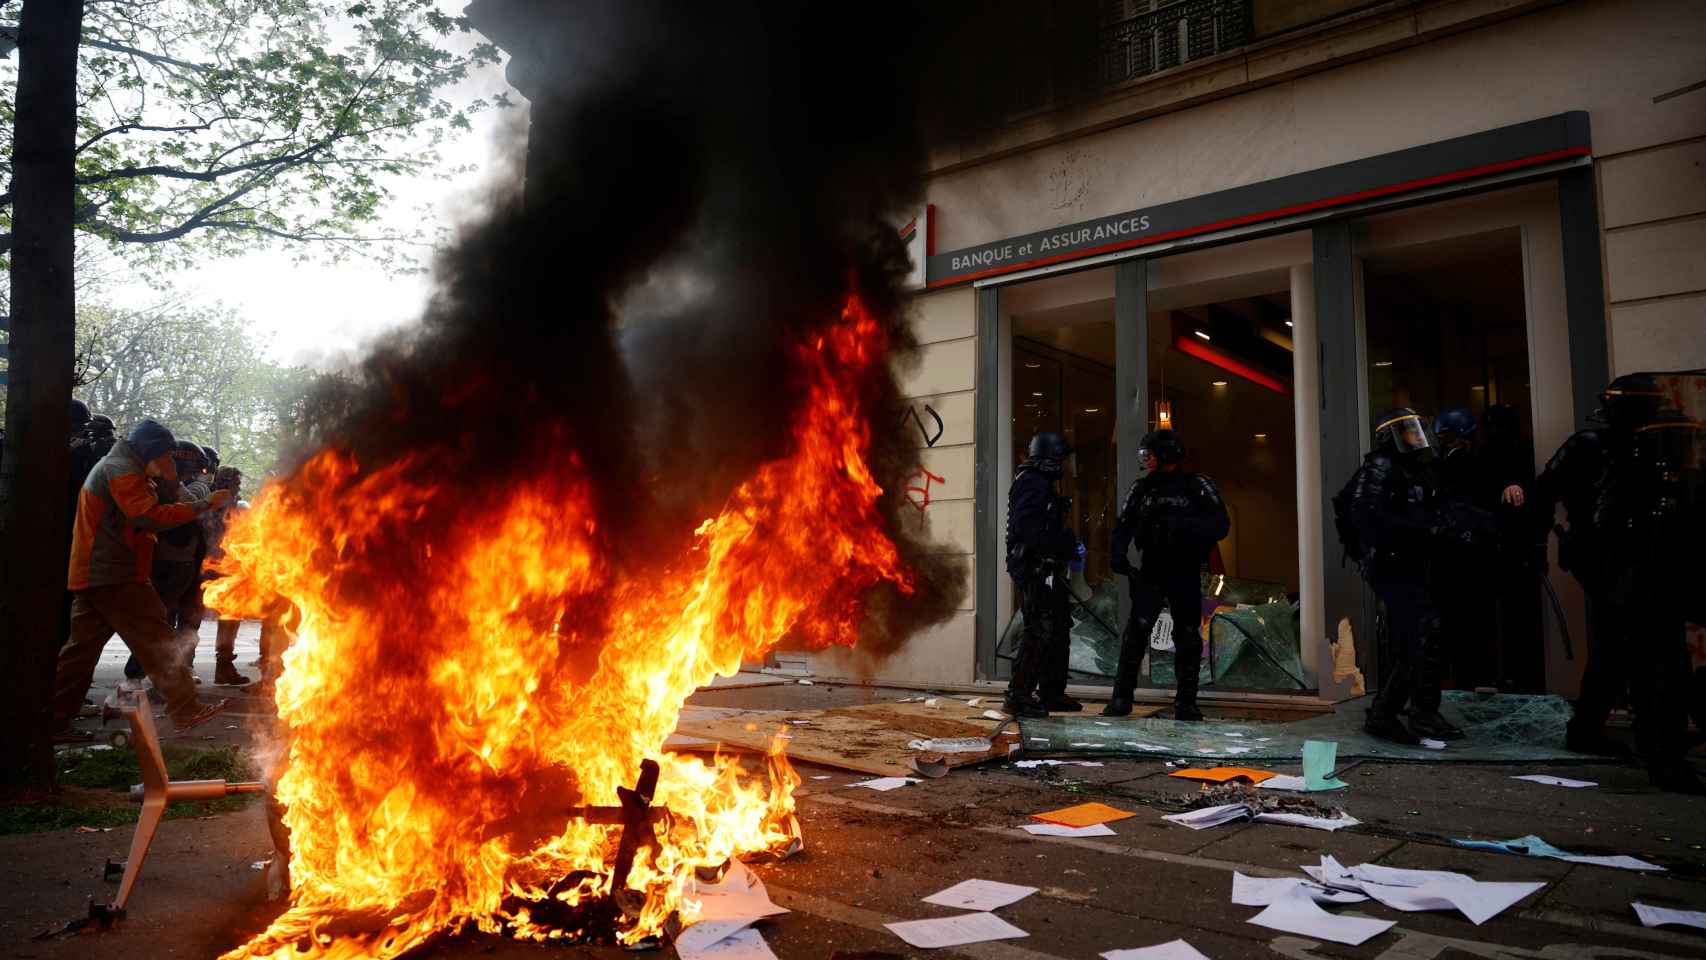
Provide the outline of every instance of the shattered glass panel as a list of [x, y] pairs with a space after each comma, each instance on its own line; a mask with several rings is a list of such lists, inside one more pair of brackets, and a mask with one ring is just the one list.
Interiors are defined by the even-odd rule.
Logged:
[[1400, 746], [1363, 734], [1362, 724], [1370, 697], [1338, 704], [1334, 713], [1291, 723], [1240, 721], [1186, 723], [1156, 718], [1103, 720], [1090, 716], [1054, 717], [1021, 721], [1024, 750], [1032, 755], [1151, 756], [1231, 763], [1298, 761], [1305, 740], [1336, 740], [1338, 758], [1425, 762], [1433, 761], [1472, 762], [1590, 761], [1594, 758], [1564, 750], [1564, 728], [1573, 710], [1562, 697], [1445, 691], [1442, 713], [1465, 730], [1466, 738], [1449, 743], [1444, 750]]

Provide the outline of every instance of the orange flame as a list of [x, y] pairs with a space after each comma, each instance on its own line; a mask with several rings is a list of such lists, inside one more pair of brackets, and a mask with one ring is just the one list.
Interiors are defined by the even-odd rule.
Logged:
[[[674, 910], [691, 922], [697, 905], [682, 895], [694, 868], [792, 841], [795, 776], [778, 754], [768, 781], [746, 775], [732, 758], [701, 759], [662, 752], [688, 694], [793, 634], [816, 646], [854, 643], [864, 592], [883, 579], [909, 594], [914, 584], [875, 507], [881, 491], [865, 462], [871, 434], [860, 409], [861, 389], [884, 360], [889, 337], [855, 297], [838, 318], [793, 351], [806, 392], [787, 456], [761, 465], [697, 531], [690, 555], [659, 573], [622, 578], [608, 566], [586, 479], [573, 453], [477, 510], [419, 479], [421, 463], [408, 460], [368, 471], [345, 451], [322, 449], [285, 482], [269, 486], [224, 538], [223, 577], [210, 585], [208, 603], [228, 615], [257, 616], [284, 597], [300, 617], [274, 694], [288, 747], [276, 788], [292, 835], [290, 907], [268, 929], [227, 957], [393, 957], [442, 932], [467, 927], [543, 940], [581, 933], [552, 926], [540, 906], [550, 896], [570, 906], [611, 894], [609, 870], [620, 828], [564, 819], [570, 804], [613, 805], [648, 756], [663, 766], [655, 802], [674, 814], [659, 851], [639, 857], [628, 882], [645, 906], [618, 935], [626, 943], [658, 933]], [[468, 514], [453, 543], [412, 543], [410, 524], [447, 509]], [[406, 576], [389, 563], [401, 543], [414, 554]]]

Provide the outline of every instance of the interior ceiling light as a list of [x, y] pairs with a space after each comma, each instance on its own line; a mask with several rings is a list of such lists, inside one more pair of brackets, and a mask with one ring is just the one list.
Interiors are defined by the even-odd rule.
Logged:
[[1285, 327], [1291, 328], [1294, 326], [1293, 321], [1288, 319], [1284, 321]]
[[1209, 333], [1200, 329], [1193, 330], [1195, 336], [1205, 341], [1211, 340], [1211, 337]]
[[1041, 397], [1045, 395], [1041, 392], [1032, 392], [1032, 397]]
[[1159, 426], [1171, 426], [1172, 422], [1172, 410], [1171, 403], [1166, 400], [1160, 400], [1156, 402], [1156, 419]]
[[1254, 433], [1254, 438], [1258, 440], [1263, 440], [1267, 439], [1268, 434], [1264, 433]]
[[1281, 394], [1289, 394], [1289, 387], [1275, 377], [1244, 362], [1221, 350], [1200, 343], [1182, 335], [1175, 338], [1174, 347], [1181, 352], [1199, 359]]
[[1228, 386], [1229, 381], [1223, 380], [1213, 380], [1210, 385], [1218, 388], [1222, 388]]
[[1083, 408], [1083, 412], [1092, 414], [1100, 412], [1100, 407], [1091, 407], [1089, 408]]
[[1470, 388], [1474, 391], [1483, 391], [1486, 389], [1484, 385], [1475, 385]]
[[1034, 362], [1026, 362], [1025, 367], [1029, 369], [1035, 369], [1040, 368], [1041, 363], [1032, 361]]
[[1381, 368], [1391, 367], [1394, 361], [1386, 360], [1384, 361], [1375, 361], [1373, 364], [1374, 367]]

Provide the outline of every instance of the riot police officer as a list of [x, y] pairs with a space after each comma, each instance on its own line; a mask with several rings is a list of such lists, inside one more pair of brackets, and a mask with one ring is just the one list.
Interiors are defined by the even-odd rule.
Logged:
[[1569, 528], [1560, 528], [1559, 564], [1574, 574], [1588, 595], [1594, 633], [1575, 715], [1568, 726], [1566, 746], [1583, 752], [1616, 753], [1622, 750], [1604, 736], [1604, 724], [1615, 701], [1627, 690], [1634, 712], [1636, 742], [1655, 785], [1680, 792], [1702, 793], [1703, 785], [1685, 761], [1686, 685], [1690, 672], [1683, 631], [1684, 604], [1698, 587], [1698, 565], [1685, 546], [1694, 508], [1693, 493], [1682, 486], [1691, 475], [1697, 425], [1665, 407], [1664, 393], [1652, 376], [1632, 373], [1615, 379], [1601, 395], [1601, 409], [1593, 415], [1606, 428], [1578, 432], [1551, 458], [1536, 485], [1540, 509], [1564, 502]]
[[[1161, 429], [1144, 436], [1138, 451], [1143, 470], [1126, 495], [1111, 535], [1111, 570], [1128, 577], [1132, 608], [1124, 632], [1112, 699], [1103, 711], [1104, 716], [1127, 716], [1131, 713], [1138, 670], [1156, 619], [1164, 603], [1172, 613], [1176, 684], [1174, 718], [1189, 722], [1204, 719], [1196, 700], [1201, 660], [1201, 568], [1214, 546], [1230, 532], [1230, 517], [1214, 484], [1207, 476], [1182, 470], [1185, 448], [1171, 429]], [[1141, 554], [1139, 567], [1134, 570], [1127, 551], [1135, 543]]]
[[1022, 717], [1045, 717], [1049, 711], [1081, 711], [1083, 705], [1065, 694], [1070, 647], [1069, 574], [1082, 563], [1082, 546], [1067, 525], [1072, 503], [1056, 489], [1072, 451], [1062, 434], [1051, 432], [1035, 434], [1009, 492], [1006, 538], [1006, 566], [1019, 594], [1023, 630], [1004, 704], [1007, 713]]
[[[1382, 417], [1375, 430], [1374, 446], [1347, 486], [1350, 519], [1363, 576], [1385, 606], [1392, 660], [1364, 724], [1372, 736], [1407, 745], [1416, 745], [1421, 737], [1452, 739], [1462, 737], [1462, 731], [1439, 715], [1445, 666], [1441, 621], [1429, 589], [1429, 563], [1440, 543], [1454, 532], [1443, 521], [1442, 503], [1433, 466], [1438, 449], [1414, 409], [1399, 408]], [[1408, 729], [1398, 718], [1408, 701], [1411, 710]]]

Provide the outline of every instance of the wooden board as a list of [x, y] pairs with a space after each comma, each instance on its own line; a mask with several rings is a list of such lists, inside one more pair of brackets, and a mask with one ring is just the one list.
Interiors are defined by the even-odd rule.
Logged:
[[[725, 747], [767, 751], [777, 734], [786, 734], [787, 755], [794, 760], [884, 776], [916, 775], [915, 758], [950, 769], [1007, 757], [1014, 746], [1022, 749], [1016, 723], [1005, 724], [983, 716], [1000, 698], [984, 696], [978, 706], [969, 706], [967, 700], [944, 695], [935, 697], [935, 707], [922, 702], [890, 702], [821, 710], [749, 710], [688, 706], [683, 710], [671, 748], [704, 751], [712, 742]], [[987, 753], [923, 753], [909, 745], [915, 740], [992, 736], [1000, 726], [1002, 730]], [[1140, 706], [1133, 712], [1137, 717], [1153, 714], [1162, 707]]]

